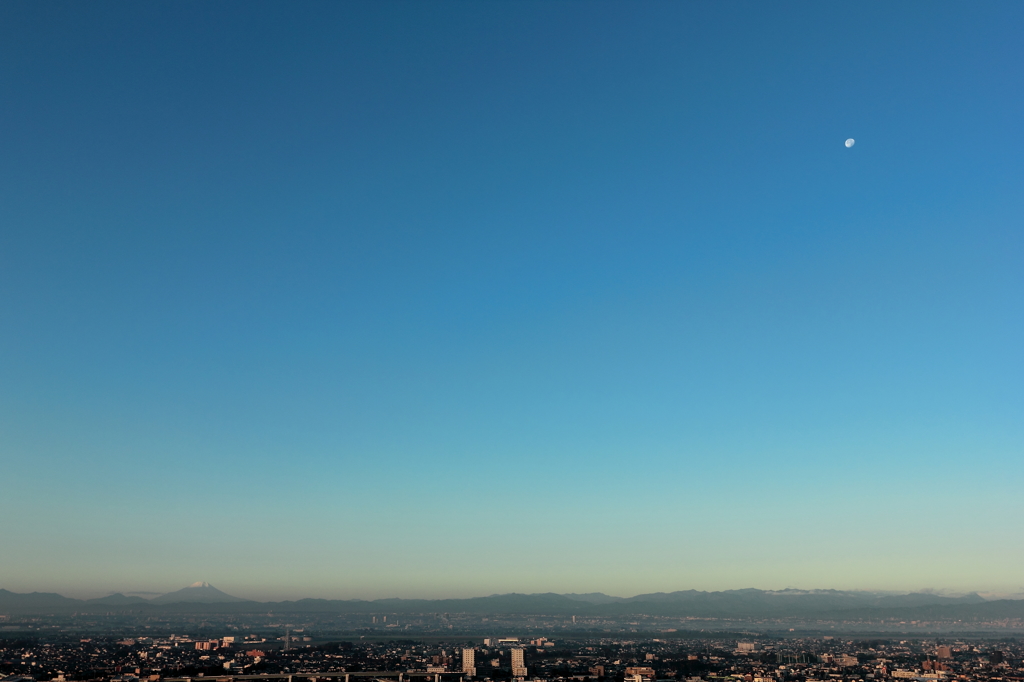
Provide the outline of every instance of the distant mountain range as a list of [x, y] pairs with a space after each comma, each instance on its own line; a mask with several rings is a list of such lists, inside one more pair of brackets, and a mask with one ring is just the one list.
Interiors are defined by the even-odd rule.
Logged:
[[68, 598], [58, 594], [36, 592], [19, 594], [0, 588], [0, 614], [8, 613], [84, 612], [117, 610], [117, 607], [150, 607], [166, 605], [189, 604], [204, 605], [238, 603], [254, 604], [258, 603], [229, 595], [205, 582], [198, 582], [179, 590], [150, 599], [117, 593], [104, 597], [86, 600]]
[[149, 601], [153, 604], [194, 603], [209, 604], [243, 602], [249, 601], [225, 593], [206, 582], [198, 582], [176, 591], [162, 595]]
[[466, 614], [624, 617], [639, 614], [673, 617], [747, 619], [801, 618], [839, 620], [897, 618], [985, 620], [1024, 617], [1024, 600], [986, 600], [975, 593], [953, 598], [928, 592], [901, 594], [830, 590], [794, 590], [771, 591], [748, 589], [708, 592], [692, 590], [638, 595], [627, 599], [598, 593], [578, 594], [509, 594], [463, 599], [420, 600], [416, 599], [344, 600], [306, 599], [278, 602], [256, 602], [231, 596], [202, 581], [177, 591], [150, 599], [120, 594], [89, 600], [72, 599], [53, 593], [14, 593], [0, 588], [0, 614], [91, 613], [97, 612], [232, 613], [314, 613], [363, 614], [460, 613]]

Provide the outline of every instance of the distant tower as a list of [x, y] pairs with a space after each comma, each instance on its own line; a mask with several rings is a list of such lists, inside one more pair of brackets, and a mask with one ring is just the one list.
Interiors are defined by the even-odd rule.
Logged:
[[284, 650], [290, 650], [290, 629], [286, 628], [286, 633], [284, 639]]
[[527, 670], [524, 661], [524, 649], [517, 647], [511, 649], [512, 673], [513, 677], [524, 678], [527, 674]]
[[462, 670], [465, 675], [469, 677], [473, 677], [476, 675], [475, 660], [475, 649], [471, 648], [462, 648]]

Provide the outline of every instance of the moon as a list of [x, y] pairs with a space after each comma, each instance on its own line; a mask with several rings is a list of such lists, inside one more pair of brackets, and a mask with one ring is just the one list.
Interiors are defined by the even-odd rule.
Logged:
[[854, 147], [855, 141], [853, 138], [850, 138], [845, 141], [845, 146], [848, 148]]

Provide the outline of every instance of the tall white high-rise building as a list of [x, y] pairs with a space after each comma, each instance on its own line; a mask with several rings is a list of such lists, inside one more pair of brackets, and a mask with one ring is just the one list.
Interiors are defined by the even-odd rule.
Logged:
[[475, 662], [475, 649], [471, 648], [462, 648], [462, 671], [466, 676], [473, 677], [476, 675]]
[[527, 673], [524, 660], [524, 648], [511, 648], [512, 673], [513, 677], [517, 677], [521, 678], [526, 677]]

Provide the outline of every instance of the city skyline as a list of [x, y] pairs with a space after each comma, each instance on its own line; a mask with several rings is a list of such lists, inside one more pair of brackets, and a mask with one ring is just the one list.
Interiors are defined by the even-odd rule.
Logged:
[[255, 599], [437, 597], [546, 592], [625, 595], [678, 590], [818, 588], [1020, 594], [1024, 505], [1024, 163], [1024, 4], [797, 2], [166, 2], [9, 0], [0, 4], [0, 589], [80, 595], [170, 590], [200, 580]]

